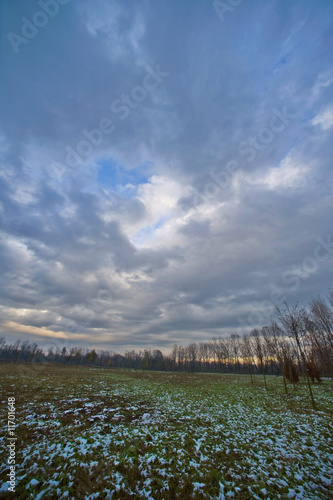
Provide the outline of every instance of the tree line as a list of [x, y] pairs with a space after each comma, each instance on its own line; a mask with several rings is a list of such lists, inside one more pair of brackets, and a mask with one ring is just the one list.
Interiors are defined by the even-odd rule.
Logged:
[[12, 344], [7, 344], [5, 338], [0, 338], [0, 361], [7, 362], [45, 363], [49, 362], [73, 365], [167, 371], [248, 373], [253, 384], [257, 373], [264, 376], [264, 384], [267, 389], [266, 375], [282, 375], [285, 391], [288, 392], [287, 381], [296, 385], [301, 375], [306, 378], [311, 398], [313, 400], [310, 382], [321, 382], [321, 376], [333, 376], [333, 290], [327, 294], [327, 300], [320, 298], [312, 299], [308, 306], [290, 305], [285, 301], [276, 307], [270, 324], [259, 328], [254, 328], [248, 333], [241, 335], [233, 334], [226, 338], [217, 338], [204, 342], [190, 342], [187, 346], [174, 345], [170, 354], [164, 354], [158, 349], [145, 349], [138, 352], [134, 350], [121, 354], [110, 351], [80, 348], [50, 347], [46, 352], [35, 343], [19, 340]]

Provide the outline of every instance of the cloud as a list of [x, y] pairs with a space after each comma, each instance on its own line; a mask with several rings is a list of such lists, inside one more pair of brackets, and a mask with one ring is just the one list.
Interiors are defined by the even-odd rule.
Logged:
[[320, 125], [323, 130], [326, 130], [332, 127], [333, 123], [333, 107], [329, 106], [312, 120], [313, 125]]
[[[109, 2], [105, 0], [69, 2], [15, 53], [6, 33], [22, 33], [22, 16], [32, 21], [37, 8], [34, 1], [2, 2], [2, 78], [0, 133], [0, 200], [1, 333], [14, 338], [29, 336], [47, 344], [51, 338], [124, 350], [137, 346], [170, 347], [173, 343], [229, 335], [254, 324], [248, 318], [252, 311], [270, 310], [271, 292], [278, 288], [291, 302], [304, 301], [328, 289], [330, 258], [320, 261], [315, 271], [303, 274], [296, 291], [283, 277], [287, 271], [295, 278], [305, 259], [312, 258], [318, 237], [327, 238], [331, 233], [332, 79], [328, 46], [332, 33], [332, 6], [327, 2], [271, 2], [264, 5], [244, 1], [222, 24], [211, 2]], [[268, 321], [265, 315], [257, 323]]]

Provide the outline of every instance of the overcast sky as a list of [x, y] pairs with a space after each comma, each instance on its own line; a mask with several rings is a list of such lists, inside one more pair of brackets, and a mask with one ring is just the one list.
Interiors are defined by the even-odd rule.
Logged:
[[282, 299], [303, 303], [320, 294], [324, 297], [332, 283], [333, 238], [332, 223], [333, 67], [333, 2], [329, 0], [232, 0], [221, 2], [182, 0], [133, 1], [95, 0], [1, 0], [0, 230], [1, 303], [0, 333], [10, 341], [20, 338], [44, 345], [78, 345], [119, 351], [150, 347], [168, 349], [175, 343], [185, 344], [237, 333], [268, 323], [275, 303]]

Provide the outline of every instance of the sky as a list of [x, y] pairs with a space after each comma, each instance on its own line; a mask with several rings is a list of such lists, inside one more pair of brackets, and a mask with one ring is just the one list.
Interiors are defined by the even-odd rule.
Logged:
[[184, 344], [244, 333], [268, 323], [277, 303], [307, 303], [312, 297], [325, 296], [332, 285], [333, 236], [332, 223], [333, 69], [333, 3], [329, 0], [158, 0], [128, 1], [110, 0], [2, 0], [0, 7], [1, 22], [0, 89], [0, 333], [9, 341], [20, 339], [59, 347], [72, 345], [124, 352], [131, 349], [158, 348], [166, 352], [175, 344]]

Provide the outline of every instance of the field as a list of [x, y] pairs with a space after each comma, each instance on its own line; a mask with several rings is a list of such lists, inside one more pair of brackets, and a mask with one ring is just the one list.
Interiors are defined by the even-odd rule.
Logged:
[[[311, 409], [304, 381], [295, 390], [290, 386], [290, 395], [283, 395], [282, 377], [268, 377], [268, 392], [264, 389], [261, 377], [257, 377], [255, 386], [250, 385], [249, 377], [240, 375], [145, 372], [56, 366], [31, 368], [23, 365], [0, 365], [1, 385], [1, 498], [28, 499], [88, 498], [125, 499], [288, 499], [332, 499], [333, 457], [333, 384], [329, 379], [312, 387], [318, 407], [316, 411]], [[8, 472], [7, 423], [8, 397], [15, 397], [16, 429], [15, 454], [15, 493], [8, 491]]]

